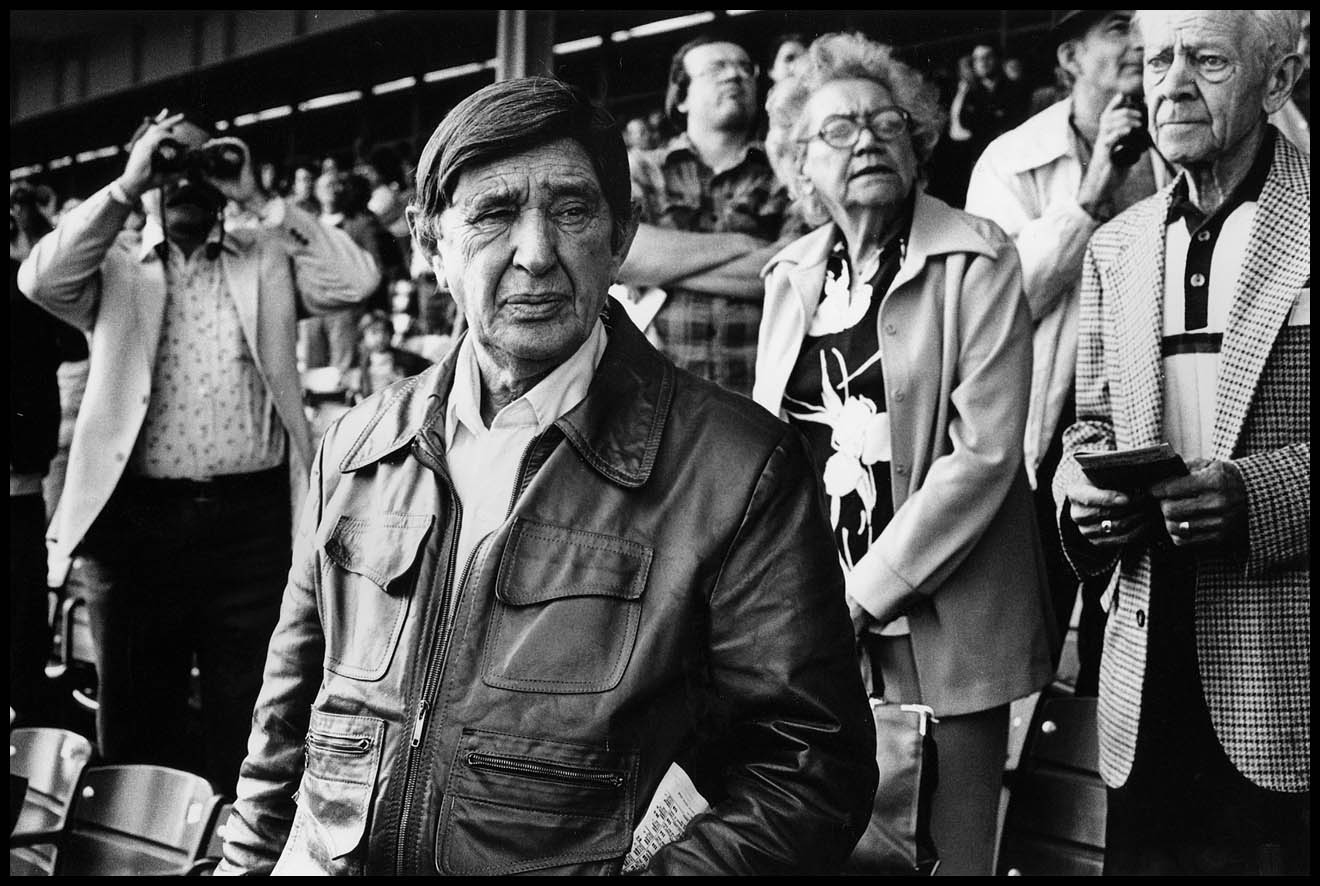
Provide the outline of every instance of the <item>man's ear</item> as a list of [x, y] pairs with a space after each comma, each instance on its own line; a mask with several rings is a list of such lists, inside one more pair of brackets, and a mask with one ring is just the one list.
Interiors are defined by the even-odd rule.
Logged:
[[1266, 114], [1271, 114], [1281, 109], [1287, 102], [1303, 70], [1302, 58], [1296, 53], [1291, 53], [1275, 64], [1267, 76], [1267, 89], [1262, 104]]
[[1075, 78], [1079, 77], [1079, 72], [1076, 61], [1077, 41], [1071, 39], [1060, 43], [1056, 49], [1056, 58], [1059, 66]]

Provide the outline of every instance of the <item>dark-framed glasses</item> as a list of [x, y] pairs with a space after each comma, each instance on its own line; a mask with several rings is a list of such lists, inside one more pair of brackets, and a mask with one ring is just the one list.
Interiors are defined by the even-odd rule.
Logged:
[[833, 148], [840, 149], [850, 148], [857, 143], [864, 128], [869, 129], [875, 138], [887, 140], [908, 132], [911, 126], [911, 114], [905, 109], [894, 105], [876, 110], [866, 115], [831, 115], [825, 118], [816, 134], [802, 141], [806, 142], [817, 137]]

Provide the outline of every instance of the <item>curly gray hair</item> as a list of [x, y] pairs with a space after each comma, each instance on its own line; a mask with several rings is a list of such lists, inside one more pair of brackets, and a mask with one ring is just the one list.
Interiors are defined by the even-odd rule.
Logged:
[[[816, 39], [799, 59], [796, 73], [771, 88], [767, 103], [769, 122], [766, 145], [772, 164], [795, 198], [803, 202], [797, 175], [805, 148], [799, 141], [806, 136], [806, 104], [818, 90], [830, 82], [847, 79], [870, 80], [884, 87], [893, 97], [894, 102], [908, 111], [911, 117], [911, 138], [918, 162], [923, 165], [930, 159], [945, 124], [946, 114], [939, 104], [937, 90], [915, 70], [893, 57], [891, 47], [870, 40], [860, 33], [828, 33]], [[823, 215], [812, 207], [802, 205], [808, 217]]]

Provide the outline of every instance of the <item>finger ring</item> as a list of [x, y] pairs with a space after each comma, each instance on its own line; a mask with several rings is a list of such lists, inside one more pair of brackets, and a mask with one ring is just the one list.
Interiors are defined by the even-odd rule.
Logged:
[[1100, 531], [1102, 535], [1108, 535], [1112, 534], [1114, 526], [1112, 520], [1106, 519], [1101, 521], [1100, 526]]
[[1184, 534], [1190, 531], [1190, 525], [1189, 521], [1181, 521], [1177, 527], [1179, 532]]

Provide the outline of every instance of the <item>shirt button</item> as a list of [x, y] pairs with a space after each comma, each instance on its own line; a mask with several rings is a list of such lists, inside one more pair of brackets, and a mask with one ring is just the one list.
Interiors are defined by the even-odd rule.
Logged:
[[895, 335], [897, 330], [895, 325], [891, 323], [885, 325], [885, 332], [890, 335]]
[[1192, 275], [1189, 282], [1194, 287], [1201, 287], [1205, 285], [1206, 279], [1203, 274], [1198, 273]]
[[125, 461], [125, 454], [121, 453], [116, 453], [115, 458], [117, 461], [121, 462]]
[[1211, 235], [1209, 231], [1202, 231], [1197, 234], [1196, 239], [1200, 242], [1205, 242], [1211, 239]]
[[905, 475], [907, 472], [907, 466], [903, 463], [896, 463], [894, 467], [895, 472], [900, 475]]
[[1139, 628], [1144, 628], [1146, 621], [1144, 610], [1136, 610], [1135, 617], [1136, 623]]
[[894, 394], [894, 398], [896, 402], [903, 402], [905, 398], [905, 394], [903, 391], [899, 391]]

